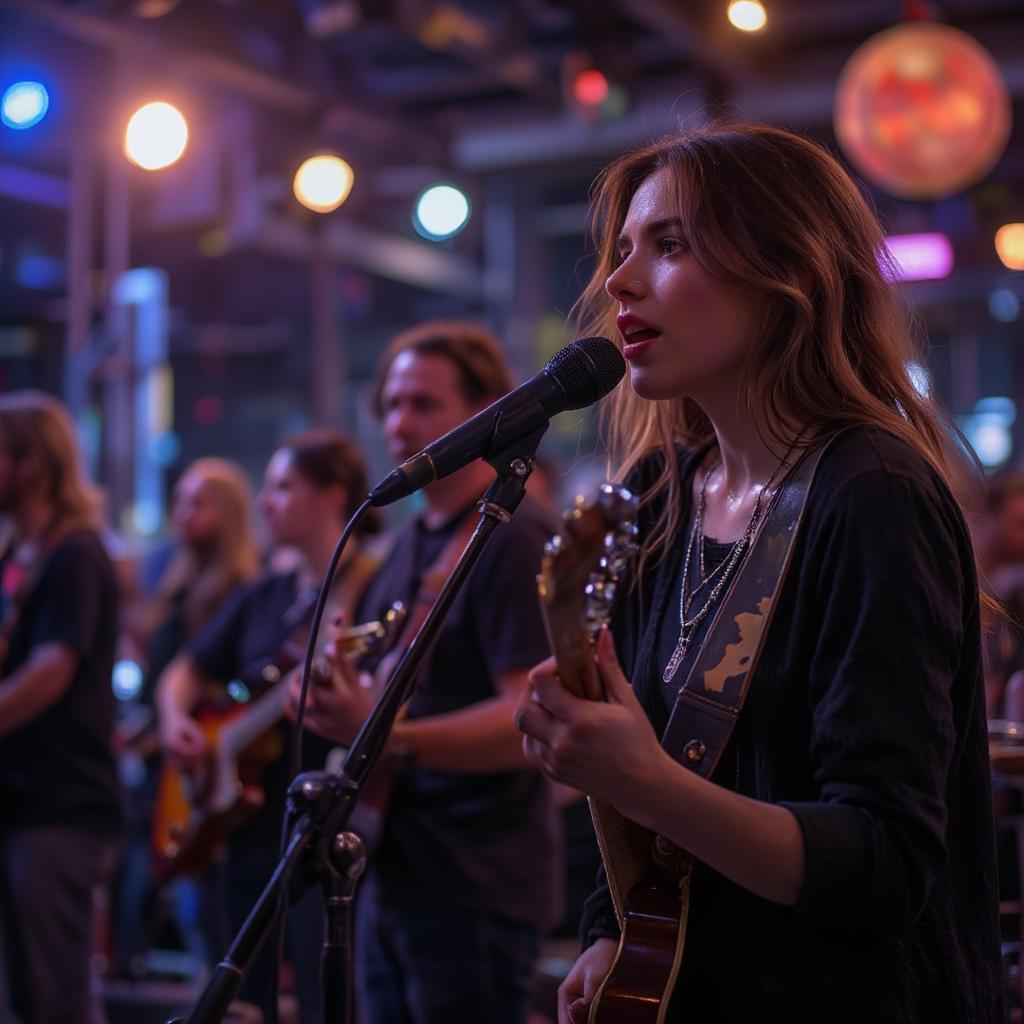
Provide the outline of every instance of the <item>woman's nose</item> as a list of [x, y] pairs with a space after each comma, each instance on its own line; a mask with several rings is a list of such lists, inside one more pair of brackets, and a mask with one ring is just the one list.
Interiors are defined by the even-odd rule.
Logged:
[[620, 263], [606, 279], [605, 288], [611, 297], [619, 301], [625, 296], [631, 296], [635, 297], [643, 292], [643, 283], [638, 275], [632, 262], [628, 258]]

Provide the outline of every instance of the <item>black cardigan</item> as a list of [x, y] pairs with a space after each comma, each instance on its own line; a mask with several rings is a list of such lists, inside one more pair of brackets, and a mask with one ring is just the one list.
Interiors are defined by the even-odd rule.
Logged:
[[[863, 1021], [997, 1024], [1001, 1020], [994, 832], [980, 653], [979, 605], [972, 547], [960, 510], [942, 480], [909, 445], [878, 429], [851, 430], [833, 444], [819, 465], [791, 566], [748, 700], [714, 778], [737, 793], [788, 807], [797, 816], [806, 844], [806, 879], [796, 907], [783, 907], [755, 896], [702, 865], [694, 880], [690, 925], [673, 1011], [717, 1021]], [[621, 660], [659, 734], [667, 719], [656, 653], [665, 631], [678, 631], [678, 592], [685, 528], [660, 563], [650, 567], [618, 612], [614, 627]], [[618, 934], [606, 886], [599, 886], [584, 909], [584, 942]], [[683, 454], [680, 467], [688, 482], [696, 461]], [[658, 508], [647, 507], [640, 527], [650, 526]]]

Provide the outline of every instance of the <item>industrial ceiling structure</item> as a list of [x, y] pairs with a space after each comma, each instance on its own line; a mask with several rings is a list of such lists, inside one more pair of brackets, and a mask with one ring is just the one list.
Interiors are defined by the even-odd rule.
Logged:
[[[167, 280], [170, 360], [176, 367], [174, 404], [181, 456], [198, 453], [208, 441], [196, 402], [217, 397], [242, 433], [236, 440], [253, 467], [274, 434], [307, 418], [365, 429], [357, 399], [377, 353], [392, 331], [432, 315], [467, 315], [488, 320], [506, 339], [518, 371], [529, 372], [564, 335], [563, 321], [587, 273], [586, 200], [593, 177], [611, 156], [690, 122], [717, 115], [765, 121], [795, 128], [837, 150], [832, 121], [836, 83], [850, 55], [874, 34], [910, 18], [930, 17], [969, 33], [995, 58], [1017, 113], [1006, 153], [986, 179], [962, 194], [936, 201], [908, 203], [865, 185], [890, 231], [943, 230], [955, 240], [958, 263], [949, 278], [909, 288], [937, 350], [933, 371], [954, 411], [965, 413], [1001, 380], [1024, 392], [1024, 364], [1012, 354], [1019, 326], [988, 315], [993, 288], [1024, 293], [995, 257], [990, 238], [999, 222], [1024, 219], [1024, 10], [1018, 0], [765, 0], [768, 26], [754, 34], [731, 26], [720, 0], [0, 0], [0, 83], [31, 73], [46, 81], [52, 104], [47, 118], [29, 132], [0, 131], [0, 387], [42, 383], [89, 401], [89, 386], [68, 383], [118, 373], [113, 285], [134, 267], [158, 267]], [[172, 101], [188, 118], [190, 137], [186, 158], [162, 172], [143, 172], [123, 159], [120, 137], [131, 110], [151, 98]], [[292, 176], [303, 159], [316, 152], [335, 152], [350, 163], [356, 178], [349, 200], [332, 214], [312, 214], [292, 196]], [[467, 229], [447, 241], [425, 241], [412, 227], [410, 209], [421, 189], [438, 180], [459, 185], [473, 210]], [[597, 103], [581, 100], [577, 82], [585, 71], [599, 71], [607, 88]]]

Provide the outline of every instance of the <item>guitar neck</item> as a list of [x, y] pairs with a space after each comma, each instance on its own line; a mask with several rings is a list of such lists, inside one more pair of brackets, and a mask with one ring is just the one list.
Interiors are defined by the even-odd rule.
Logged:
[[287, 699], [288, 688], [295, 669], [283, 677], [266, 692], [250, 704], [239, 714], [221, 727], [219, 741], [222, 752], [236, 755], [247, 747], [283, 717]]
[[551, 651], [555, 658], [560, 678], [564, 687], [576, 696], [591, 699], [604, 699], [604, 694], [594, 666], [593, 647], [589, 633], [584, 624], [585, 618], [582, 602], [575, 600], [565, 600], [566, 595], [553, 594], [546, 587], [541, 590], [543, 616]]

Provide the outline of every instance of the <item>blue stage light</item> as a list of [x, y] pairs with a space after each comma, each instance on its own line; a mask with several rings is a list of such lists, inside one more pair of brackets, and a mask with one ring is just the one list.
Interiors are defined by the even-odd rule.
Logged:
[[4, 93], [0, 105], [0, 119], [6, 126], [18, 130], [24, 130], [37, 124], [44, 118], [49, 106], [49, 97], [46, 89], [42, 84], [32, 81], [21, 81], [10, 86]]

